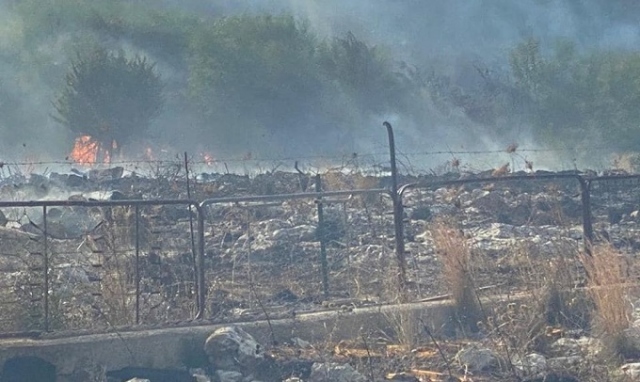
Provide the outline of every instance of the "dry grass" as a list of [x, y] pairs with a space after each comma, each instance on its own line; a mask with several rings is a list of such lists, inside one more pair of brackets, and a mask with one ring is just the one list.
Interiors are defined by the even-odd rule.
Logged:
[[504, 176], [510, 173], [510, 165], [511, 164], [507, 163], [496, 169], [492, 172], [492, 176], [495, 177], [499, 177]]
[[432, 227], [432, 235], [437, 255], [441, 262], [443, 268], [442, 272], [455, 305], [457, 319], [463, 330], [470, 330], [475, 333], [478, 329], [477, 324], [483, 317], [476, 293], [472, 275], [471, 256], [471, 250], [461, 231], [444, 222], [439, 221]]
[[631, 353], [637, 353], [637, 349], [631, 349], [625, 335], [625, 330], [629, 328], [631, 323], [631, 306], [627, 300], [630, 277], [627, 272], [627, 265], [622, 255], [610, 245], [594, 246], [591, 257], [584, 255], [580, 258], [588, 275], [588, 292], [593, 302], [595, 309], [593, 317], [593, 326], [594, 334], [602, 339], [607, 349], [614, 356], [627, 356]]
[[393, 312], [385, 313], [385, 317], [391, 328], [394, 332], [394, 339], [403, 350], [407, 352], [410, 352], [418, 346], [421, 332], [420, 321], [416, 312], [412, 311], [402, 311], [398, 310]]
[[640, 168], [640, 153], [634, 152], [630, 152], [626, 153], [615, 154], [612, 159], [612, 165], [613, 169], [617, 170], [621, 170], [631, 174], [636, 174]]

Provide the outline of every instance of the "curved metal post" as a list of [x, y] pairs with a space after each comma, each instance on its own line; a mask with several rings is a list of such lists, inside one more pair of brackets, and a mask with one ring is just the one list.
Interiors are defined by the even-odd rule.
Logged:
[[394, 135], [392, 125], [386, 121], [382, 125], [387, 128], [390, 153], [391, 179], [391, 194], [393, 205], [395, 236], [395, 250], [398, 269], [398, 282], [399, 294], [401, 302], [406, 302], [407, 298], [406, 260], [405, 253], [403, 221], [404, 219], [402, 200], [398, 192], [398, 185]]

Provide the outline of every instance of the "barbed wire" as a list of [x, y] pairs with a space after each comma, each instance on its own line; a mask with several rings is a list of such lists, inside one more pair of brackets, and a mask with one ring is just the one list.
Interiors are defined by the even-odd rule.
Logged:
[[[192, 156], [187, 162], [191, 165], [216, 166], [226, 163], [254, 163], [323, 160], [348, 160], [385, 157], [390, 154], [386, 152], [354, 153], [337, 155], [312, 155], [298, 156], [239, 158], [223, 158], [201, 159], [195, 160]], [[511, 155], [521, 153], [544, 153], [563, 152], [572, 153], [576, 150], [557, 148], [518, 148], [511, 152], [506, 149], [484, 150], [449, 150], [427, 151], [397, 151], [397, 155], [408, 157], [424, 157], [442, 155], [487, 155], [504, 154]], [[177, 157], [173, 159], [144, 159], [114, 160], [106, 163], [98, 162], [85, 165], [86, 167], [97, 166], [140, 165], [162, 165], [182, 163], [182, 159]], [[0, 167], [5, 166], [32, 166], [55, 165], [84, 166], [83, 164], [72, 160], [36, 160], [30, 161], [22, 160], [20, 161], [0, 161]], [[612, 151], [611, 147], [595, 146], [593, 147], [581, 147], [579, 151]]]

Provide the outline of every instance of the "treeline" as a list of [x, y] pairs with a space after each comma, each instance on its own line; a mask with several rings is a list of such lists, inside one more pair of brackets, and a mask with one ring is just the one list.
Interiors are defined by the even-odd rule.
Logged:
[[[144, 136], [169, 144], [179, 141], [228, 146], [232, 149], [274, 150], [273, 141], [301, 142], [300, 153], [324, 144], [336, 148], [355, 140], [364, 127], [389, 115], [401, 115], [427, 134], [436, 125], [452, 129], [468, 129], [478, 126], [498, 137], [513, 136], [514, 129], [526, 130], [544, 144], [566, 146], [606, 144], [624, 150], [638, 150], [640, 126], [640, 54], [635, 51], [615, 51], [578, 49], [568, 41], [551, 48], [531, 39], [513, 48], [503, 67], [491, 67], [477, 61], [469, 65], [467, 76], [439, 72], [426, 61], [415, 65], [397, 61], [389, 48], [377, 46], [350, 33], [328, 39], [318, 37], [304, 22], [287, 15], [199, 15], [153, 7], [146, 1], [23, 0], [12, 3], [2, 38], [0, 82], [0, 130], [4, 144], [16, 144], [34, 134], [53, 116], [64, 121], [52, 105], [64, 93], [69, 99], [69, 71], [81, 56], [106, 49], [132, 57], [145, 57], [162, 80], [163, 109]], [[58, 127], [57, 133], [68, 132], [67, 141], [79, 130]]]
[[[363, 123], [368, 116], [419, 111], [418, 103], [412, 95], [417, 86], [401, 71], [388, 53], [349, 34], [331, 39], [320, 39], [305, 24], [288, 15], [242, 15], [231, 17], [202, 16], [154, 9], [137, 2], [119, 1], [101, 2], [25, 0], [17, 3], [12, 10], [21, 16], [21, 31], [11, 44], [24, 62], [13, 67], [35, 83], [45, 83], [51, 91], [42, 97], [54, 99], [61, 93], [68, 92], [69, 73], [75, 61], [102, 49], [121, 51], [130, 56], [141, 55], [152, 61], [164, 84], [165, 102], [163, 112], [148, 133], [157, 140], [178, 137], [182, 140], [206, 144], [223, 142], [238, 148], [255, 146], [262, 139], [268, 148], [269, 139], [318, 142], [317, 138], [323, 136], [349, 135], [348, 130]], [[173, 125], [168, 133], [162, 117], [194, 121], [189, 125]]]

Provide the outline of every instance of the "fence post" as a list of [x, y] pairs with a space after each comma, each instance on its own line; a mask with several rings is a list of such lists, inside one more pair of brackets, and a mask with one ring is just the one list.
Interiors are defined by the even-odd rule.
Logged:
[[138, 324], [140, 323], [140, 273], [139, 254], [140, 248], [139, 225], [140, 214], [139, 209], [139, 205], [136, 204], [134, 208], [135, 208], [135, 289], [136, 293], [135, 298], [135, 323]]
[[196, 269], [197, 269], [197, 310], [196, 319], [203, 319], [205, 310], [205, 292], [206, 288], [205, 277], [205, 263], [204, 259], [205, 255], [204, 222], [205, 216], [205, 209], [201, 204], [196, 207], [198, 214], [198, 240], [199, 250]]
[[592, 215], [591, 211], [590, 192], [590, 188], [591, 182], [585, 179], [581, 176], [577, 176], [580, 185], [581, 191], [582, 212], [583, 228], [583, 242], [585, 254], [591, 257], [592, 253], [593, 235]]
[[49, 331], [49, 276], [48, 272], [49, 268], [48, 249], [48, 236], [47, 207], [45, 204], [43, 207], [43, 257], [44, 279], [44, 293], [43, 297], [44, 305], [44, 331], [47, 332]]
[[386, 121], [382, 125], [387, 128], [390, 153], [391, 179], [391, 196], [393, 204], [393, 209], [395, 233], [395, 250], [398, 269], [398, 282], [399, 294], [401, 302], [407, 302], [407, 297], [406, 262], [404, 241], [403, 224], [404, 214], [403, 209], [402, 200], [398, 193], [398, 185], [396, 161], [395, 148], [395, 143], [393, 129], [390, 123]]
[[[189, 218], [190, 236], [191, 242], [192, 258], [194, 269], [196, 268], [197, 258], [197, 252], [195, 242], [194, 231], [193, 218], [192, 213], [193, 207], [190, 203], [188, 207], [189, 211]], [[186, 151], [184, 153], [184, 162], [186, 179], [187, 197], [191, 201], [191, 190], [189, 172], [189, 168], [188, 155]], [[198, 281], [198, 277], [197, 270], [194, 270], [194, 282], [197, 289]]]
[[[329, 287], [328, 266], [326, 248], [326, 239], [322, 198], [318, 197], [316, 201], [317, 207], [318, 228], [317, 229], [320, 245], [320, 252], [321, 264], [322, 278], [323, 292], [325, 298], [329, 296]], [[316, 192], [320, 193], [322, 192], [321, 179], [320, 173], [315, 176], [315, 186]]]

